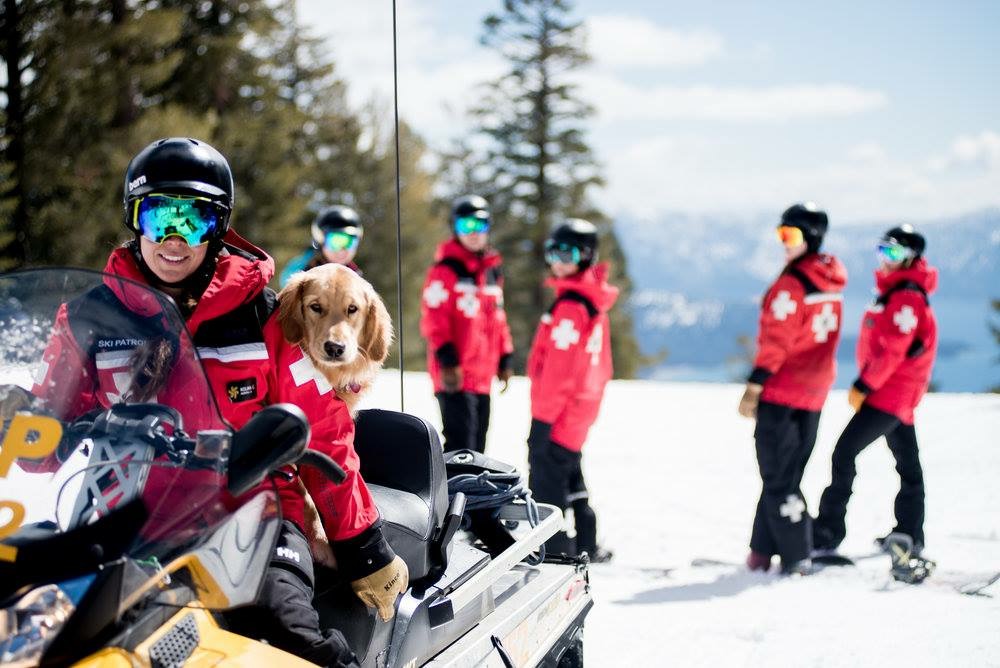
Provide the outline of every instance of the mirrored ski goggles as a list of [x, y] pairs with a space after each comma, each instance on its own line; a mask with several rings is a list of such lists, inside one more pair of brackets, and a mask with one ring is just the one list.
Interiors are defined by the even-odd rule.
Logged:
[[457, 235], [466, 235], [476, 233], [487, 233], [490, 228], [490, 220], [487, 218], [479, 218], [478, 217], [460, 217], [455, 219], [454, 224], [454, 229]]
[[902, 262], [913, 257], [914, 253], [912, 249], [906, 247], [898, 244], [883, 243], [879, 243], [877, 248], [878, 252], [878, 256], [880, 260], [887, 260], [894, 263]]
[[777, 229], [777, 235], [782, 244], [787, 247], [793, 247], [801, 245], [804, 241], [804, 235], [802, 230], [798, 227], [786, 226], [779, 226]]
[[206, 198], [190, 196], [148, 195], [137, 200], [134, 205], [133, 214], [133, 227], [149, 240], [159, 244], [171, 236], [181, 237], [192, 247], [205, 243], [216, 236], [222, 225], [228, 210], [221, 205]]
[[566, 264], [580, 264], [581, 252], [579, 248], [568, 244], [555, 244], [546, 246], [544, 258], [548, 265], [559, 263]]
[[360, 240], [359, 236], [342, 230], [335, 230], [326, 232], [323, 245], [324, 249], [332, 252], [341, 251], [350, 251], [356, 249]]

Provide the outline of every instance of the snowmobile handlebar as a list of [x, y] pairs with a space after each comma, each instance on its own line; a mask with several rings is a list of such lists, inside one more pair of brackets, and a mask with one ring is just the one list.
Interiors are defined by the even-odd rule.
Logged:
[[297, 461], [297, 465], [301, 466], [304, 465], [314, 467], [333, 483], [340, 484], [346, 480], [346, 473], [342, 467], [329, 456], [316, 450], [308, 449], [301, 455]]

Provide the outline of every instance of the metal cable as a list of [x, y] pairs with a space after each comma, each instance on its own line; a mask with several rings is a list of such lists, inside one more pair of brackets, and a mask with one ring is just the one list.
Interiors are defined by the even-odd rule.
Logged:
[[404, 388], [404, 336], [402, 268], [401, 201], [400, 156], [398, 93], [397, 34], [396, 0], [392, 1], [393, 49], [393, 92], [395, 139], [395, 183], [396, 193], [397, 293], [398, 324], [397, 329], [399, 358], [400, 386], [400, 411], [405, 413]]

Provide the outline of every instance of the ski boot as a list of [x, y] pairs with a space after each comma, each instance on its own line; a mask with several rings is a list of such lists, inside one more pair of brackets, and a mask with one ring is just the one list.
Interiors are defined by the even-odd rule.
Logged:
[[752, 550], [751, 550], [746, 559], [746, 566], [748, 570], [766, 572], [771, 568], [772, 555], [766, 554]]
[[881, 544], [884, 550], [889, 554], [892, 561], [891, 574], [894, 580], [910, 584], [919, 584], [929, 576], [936, 567], [936, 563], [914, 553], [914, 544], [912, 539], [909, 535], [901, 533], [891, 533], [883, 539]]

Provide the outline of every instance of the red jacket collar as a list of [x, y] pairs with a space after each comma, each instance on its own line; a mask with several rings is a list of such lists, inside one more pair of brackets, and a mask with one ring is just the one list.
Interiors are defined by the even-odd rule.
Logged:
[[[238, 253], [223, 249], [218, 258], [214, 274], [187, 323], [189, 329], [193, 334], [201, 323], [223, 315], [258, 295], [274, 275], [274, 260], [260, 249], [230, 230], [224, 239], [224, 244], [243, 252]], [[153, 314], [161, 310], [157, 300], [144, 291], [128, 290], [126, 283], [105, 277], [105, 284], [115, 292], [116, 296], [134, 312], [142, 314]], [[121, 277], [147, 285], [148, 281], [138, 266], [131, 250], [122, 246], [113, 251], [105, 267], [105, 273]]]
[[457, 239], [453, 238], [440, 244], [436, 250], [435, 259], [438, 262], [447, 258], [454, 258], [462, 262], [470, 272], [474, 274], [487, 268], [500, 265], [502, 261], [500, 254], [491, 247], [480, 253], [475, 253], [466, 249]]
[[884, 272], [880, 269], [875, 271], [876, 284], [879, 292], [883, 293], [898, 283], [905, 281], [913, 281], [922, 287], [929, 295], [936, 290], [938, 283], [938, 270], [927, 263], [923, 257], [919, 258], [909, 267], [889, 272]]
[[578, 292], [589, 299], [594, 306], [602, 313], [609, 311], [618, 297], [619, 289], [607, 283], [609, 272], [609, 263], [600, 263], [571, 276], [563, 278], [549, 277], [544, 283], [555, 290], [557, 297], [565, 292], [570, 291]]

